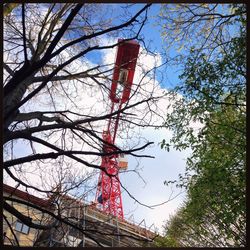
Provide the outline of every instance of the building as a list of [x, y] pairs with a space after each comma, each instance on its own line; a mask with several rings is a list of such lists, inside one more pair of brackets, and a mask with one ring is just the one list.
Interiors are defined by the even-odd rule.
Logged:
[[[56, 214], [66, 219], [67, 223], [62, 223], [57, 221], [57, 226], [47, 230], [37, 230], [29, 228], [16, 219], [15, 217], [5, 212], [6, 216], [11, 223], [13, 230], [17, 234], [20, 246], [44, 246], [42, 247], [65, 246], [75, 247], [79, 246], [86, 247], [93, 246], [116, 247], [134, 247], [151, 246], [156, 233], [140, 225], [120, 219], [111, 215], [108, 215], [97, 209], [94, 203], [87, 203], [68, 195], [64, 195], [59, 197], [51, 197], [46, 200], [33, 196], [14, 188], [4, 185], [4, 195], [10, 195], [37, 205], [42, 206]], [[47, 217], [34, 209], [32, 211], [32, 218], [38, 222], [50, 224], [56, 222], [55, 218]], [[3, 244], [11, 244], [10, 240], [15, 243], [14, 236], [4, 221], [4, 231], [6, 236]], [[30, 207], [18, 205], [14, 203], [15, 208], [24, 213], [31, 215]], [[76, 229], [80, 228], [82, 232]]]
[[[51, 209], [50, 202], [47, 200], [36, 197], [25, 192], [7, 185], [3, 183], [3, 196], [8, 197], [12, 199], [12, 201], [11, 200], [7, 200], [7, 204], [8, 203], [24, 215], [29, 216], [35, 223], [40, 224], [46, 224], [48, 219], [46, 215], [35, 209], [31, 207], [16, 201], [13, 201], [14, 200], [18, 200], [26, 202], [30, 204], [34, 204], [43, 208], [47, 209]], [[29, 227], [23, 223], [14, 216], [8, 212], [3, 209], [3, 230], [4, 238], [3, 236], [4, 245], [11, 245], [18, 246], [16, 245], [25, 246], [33, 246], [40, 232], [39, 230]]]

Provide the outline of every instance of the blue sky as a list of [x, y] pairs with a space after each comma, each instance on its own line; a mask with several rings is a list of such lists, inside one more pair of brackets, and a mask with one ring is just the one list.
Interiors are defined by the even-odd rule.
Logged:
[[[165, 186], [164, 183], [165, 180], [173, 180], [177, 178], [179, 174], [184, 173], [185, 169], [185, 160], [191, 151], [179, 152], [172, 150], [170, 152], [160, 149], [159, 143], [164, 139], [170, 138], [169, 131], [163, 130], [146, 129], [142, 131], [142, 135], [147, 139], [154, 142], [154, 146], [147, 149], [142, 153], [152, 155], [156, 158], [152, 159], [144, 158], [139, 161], [140, 174], [143, 180], [132, 172], [121, 173], [120, 177], [123, 184], [134, 197], [143, 204], [150, 205], [160, 204], [166, 201], [170, 198], [177, 196], [176, 198], [161, 206], [156, 207], [153, 209], [148, 208], [137, 203], [125, 192], [122, 193], [123, 201], [124, 214], [126, 218], [133, 216], [136, 223], [140, 223], [145, 218], [146, 226], [150, 226], [154, 223], [161, 233], [162, 227], [172, 213], [173, 215], [182, 202], [185, 196], [182, 190]], [[150, 49], [155, 53], [161, 54], [163, 52], [163, 41], [161, 37], [161, 28], [157, 25], [155, 17], [159, 12], [160, 8], [160, 4], [153, 4], [148, 11], [148, 21], [142, 30], [142, 34], [145, 38], [146, 45], [150, 43]], [[164, 71], [164, 80], [160, 81], [161, 77], [156, 75], [156, 79], [162, 88], [172, 87], [179, 82], [177, 69], [167, 65], [167, 67], [159, 69]], [[103, 52], [95, 52], [88, 55], [87, 58], [94, 63], [99, 62]], [[128, 157], [129, 170], [135, 168], [138, 164], [137, 160], [133, 157]], [[112, 4], [115, 14], [119, 17], [121, 9], [119, 4]], [[131, 8], [136, 14], [145, 4], [136, 4]], [[171, 56], [175, 55], [175, 51], [171, 49]]]
[[[157, 15], [159, 15], [161, 4], [157, 3], [156, 4], [152, 4], [148, 12], [148, 19], [145, 25], [142, 30], [142, 34], [143, 34], [145, 38], [146, 44], [150, 44], [150, 48], [153, 52], [161, 54], [165, 54], [164, 45], [165, 47], [165, 42], [162, 38], [161, 34], [163, 30], [161, 26], [157, 23]], [[178, 68], [175, 64], [174, 68], [171, 64], [167, 64], [160, 68], [161, 71], [164, 71], [164, 75], [163, 82], [159, 73], [156, 73], [156, 78], [159, 82], [162, 87], [167, 89], [170, 88], [174, 87], [179, 81], [178, 75], [179, 73], [180, 68]], [[133, 10], [137, 11], [142, 8], [143, 4], [139, 4], [134, 6]], [[175, 56], [176, 52], [174, 48], [171, 48], [169, 52], [171, 57]], [[165, 58], [162, 59], [165, 60]]]
[[[142, 30], [141, 33], [144, 37], [145, 42], [149, 48], [153, 53], [160, 53], [158, 54], [164, 53], [164, 42], [161, 36], [162, 29], [157, 23], [156, 17], [159, 13], [161, 4], [152, 4], [148, 11], [148, 17], [147, 21]], [[166, 88], [175, 86], [177, 81], [179, 81], [178, 76], [178, 67], [174, 67], [167, 64], [160, 69], [165, 71], [167, 77], [164, 81], [160, 81], [161, 85]], [[111, 6], [110, 13], [107, 13], [106, 16], [111, 15], [114, 15], [118, 17], [122, 15], [122, 11], [121, 4], [108, 4], [108, 6]], [[100, 51], [94, 51], [86, 55], [86, 58], [94, 63], [100, 63], [101, 53]], [[144, 4], [136, 4], [129, 8], [132, 13], [136, 13], [143, 8]], [[176, 55], [175, 49], [170, 49], [171, 57]], [[117, 18], [117, 22], [114, 18], [114, 22], [119, 25], [121, 21]], [[156, 78], [160, 79], [160, 77], [156, 73]], [[115, 16], [111, 16], [112, 19]], [[123, 36], [119, 38], [124, 38]]]
[[[184, 190], [168, 187], [164, 185], [164, 180], [173, 180], [177, 178], [179, 173], [184, 173], [185, 167], [185, 160], [191, 151], [179, 152], [172, 150], [169, 152], [160, 149], [157, 142], [161, 141], [164, 136], [164, 131], [157, 130], [152, 133], [152, 129], [143, 134], [147, 136], [147, 140], [155, 142], [154, 146], [147, 149], [142, 153], [153, 155], [155, 159], [149, 159], [145, 158], [140, 160], [140, 166], [142, 169], [140, 173], [141, 177], [144, 179], [145, 183], [135, 174], [131, 173], [125, 173], [120, 175], [123, 183], [134, 196], [142, 203], [149, 205], [153, 205], [160, 204], [176, 196], [176, 198], [168, 202], [164, 205], [155, 207], [152, 209], [136, 204], [127, 194], [123, 193], [123, 198], [124, 214], [127, 216], [133, 214], [137, 222], [139, 222], [143, 219], [145, 219], [147, 227], [154, 223], [158, 228], [161, 231], [163, 224], [170, 217], [168, 216], [174, 213], [185, 197]], [[128, 157], [129, 166], [131, 168], [137, 164], [136, 160], [132, 157]], [[168, 137], [166, 133], [165, 138]]]
[[[132, 215], [137, 223], [140, 223], [144, 218], [147, 226], [154, 224], [162, 233], [162, 227], [171, 214], [174, 214], [176, 210], [180, 205], [185, 197], [184, 191], [173, 187], [168, 187], [164, 185], [164, 181], [177, 179], [179, 174], [184, 173], [185, 169], [185, 161], [187, 157], [191, 152], [188, 150], [182, 152], [178, 152], [174, 150], [170, 150], [170, 152], [160, 149], [159, 143], [164, 139], [168, 139], [170, 135], [169, 131], [162, 129], [158, 130], [150, 129], [141, 130], [143, 136], [150, 141], [154, 141], [154, 146], [147, 149], [142, 153], [145, 154], [153, 155], [155, 159], [142, 158], [139, 162], [140, 174], [143, 180], [134, 173], [132, 172], [121, 173], [120, 177], [123, 184], [134, 197], [140, 202], [147, 205], [153, 205], [160, 204], [167, 201], [170, 198], [178, 196], [174, 199], [161, 206], [158, 206], [153, 209], [148, 208], [137, 203], [124, 191], [122, 192], [124, 213], [126, 219]], [[146, 44], [150, 43], [150, 48], [153, 52], [161, 54], [163, 48], [163, 41], [161, 37], [161, 27], [157, 26], [154, 16], [158, 14], [160, 8], [160, 4], [153, 4], [148, 13], [148, 21], [142, 30], [142, 35], [145, 35]], [[161, 77], [156, 77], [161, 87], [167, 89], [176, 85], [179, 80], [178, 77], [177, 68], [170, 68], [168, 64], [167, 67], [160, 70], [165, 70], [164, 82], [160, 82]], [[139, 164], [136, 159], [132, 157], [128, 157], [129, 171]], [[144, 6], [142, 3], [137, 5], [134, 5], [132, 9], [136, 12]], [[174, 55], [175, 51], [171, 49], [172, 55]], [[118, 4], [115, 8], [119, 9]], [[89, 58], [91, 61], [91, 57], [89, 54]]]

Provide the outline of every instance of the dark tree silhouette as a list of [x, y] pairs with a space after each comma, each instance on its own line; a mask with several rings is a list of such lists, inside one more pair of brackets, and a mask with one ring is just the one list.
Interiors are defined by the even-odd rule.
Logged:
[[[44, 197], [60, 197], [74, 190], [85, 189], [85, 194], [93, 192], [95, 188], [93, 178], [100, 169], [100, 156], [105, 154], [102, 150], [103, 141], [102, 132], [106, 120], [117, 116], [117, 111], [110, 113], [108, 94], [110, 89], [113, 66], [113, 62], [106, 63], [100, 60], [101, 52], [116, 47], [119, 36], [126, 37], [125, 41], [134, 39], [144, 43], [143, 38], [140, 33], [147, 19], [147, 11], [151, 4], [147, 4], [134, 14], [129, 13], [130, 5], [124, 5], [120, 18], [111, 19], [105, 17], [110, 8], [108, 5], [94, 4], [52, 4], [21, 4], [6, 8], [4, 20], [4, 97], [3, 101], [4, 159], [4, 181], [10, 180], [27, 192], [39, 194]], [[152, 126], [150, 116], [153, 112], [153, 108], [158, 98], [154, 94], [153, 90], [147, 91], [145, 87], [145, 80], [150, 74], [151, 69], [138, 77], [139, 81], [134, 83], [129, 102], [121, 109], [121, 128], [123, 132], [122, 137], [129, 140], [129, 132], [136, 126]], [[30, 217], [22, 214], [11, 202], [17, 202], [37, 209], [48, 216], [76, 228], [87, 235], [87, 231], [83, 230], [63, 216], [59, 207], [53, 210], [40, 207], [10, 196], [4, 197], [3, 206], [5, 210], [32, 228], [47, 229], [55, 227], [55, 222], [49, 223], [43, 220], [36, 222]], [[152, 157], [147, 155], [141, 155], [136, 153], [152, 143], [148, 142], [142, 144], [138, 137], [137, 146], [127, 144], [122, 147], [115, 145], [109, 145], [115, 148], [115, 154], [124, 153], [139, 157]], [[97, 63], [90, 64], [89, 57], [97, 59]]]

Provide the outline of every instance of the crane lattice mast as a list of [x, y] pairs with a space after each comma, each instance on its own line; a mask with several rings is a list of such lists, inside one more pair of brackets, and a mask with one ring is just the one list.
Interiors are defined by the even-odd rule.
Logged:
[[105, 171], [101, 171], [99, 177], [95, 201], [100, 207], [103, 212], [113, 215], [119, 218], [123, 219], [123, 210], [119, 177], [119, 170], [128, 168], [126, 161], [117, 154], [111, 154], [117, 150], [114, 146], [120, 117], [120, 111], [125, 103], [129, 100], [130, 93], [140, 46], [136, 41], [125, 41], [122, 39], [118, 39], [119, 44], [117, 50], [115, 65], [110, 93], [111, 107], [111, 113], [118, 111], [115, 117], [110, 117], [108, 123], [107, 129], [103, 131], [102, 138], [103, 136], [103, 153], [111, 153], [102, 157], [101, 168], [105, 169]]

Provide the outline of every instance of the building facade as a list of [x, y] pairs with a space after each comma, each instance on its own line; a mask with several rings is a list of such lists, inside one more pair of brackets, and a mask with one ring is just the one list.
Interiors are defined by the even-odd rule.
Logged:
[[[9, 222], [9, 226], [4, 219], [3, 225], [4, 239], [4, 245], [17, 245], [17, 239], [20, 246], [63, 247], [88, 247], [93, 246], [116, 247], [143, 247], [152, 246], [156, 233], [151, 231], [140, 225], [123, 220], [113, 216], [105, 214], [97, 208], [94, 203], [87, 203], [68, 195], [64, 195], [56, 198], [52, 197], [46, 200], [33, 196], [22, 191], [6, 185], [4, 185], [4, 196], [8, 196], [15, 197], [20, 200], [30, 201], [28, 203], [44, 207], [47, 210], [51, 211], [56, 215], [64, 219], [65, 223], [23, 204], [12, 202], [12, 205], [22, 213], [31, 217], [34, 222], [44, 225], [56, 225], [48, 230], [39, 230], [31, 228], [24, 224], [14, 216], [5, 211], [4, 214]], [[16, 234], [16, 240], [14, 236]]]
[[[45, 209], [50, 209], [50, 204], [49, 200], [42, 199], [10, 186], [3, 184], [3, 197], [6, 197], [7, 203], [13, 207], [19, 212], [24, 215], [30, 217], [34, 223], [39, 224], [46, 224], [48, 219], [45, 214], [36, 209], [29, 205], [21, 204], [22, 201], [29, 204], [34, 204], [41, 207]], [[28, 226], [18, 219], [13, 215], [5, 210], [3, 210], [3, 237], [4, 245], [25, 246], [33, 246], [40, 232], [40, 230], [35, 229]], [[10, 198], [10, 200], [7, 199]]]

